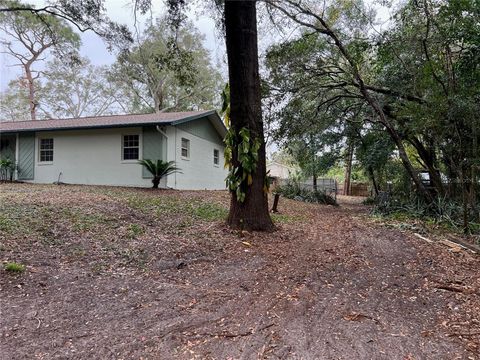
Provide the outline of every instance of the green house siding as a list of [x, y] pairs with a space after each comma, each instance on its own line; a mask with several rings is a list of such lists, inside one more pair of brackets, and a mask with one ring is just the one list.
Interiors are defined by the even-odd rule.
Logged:
[[[160, 160], [166, 161], [166, 142], [163, 135], [154, 127], [143, 127], [143, 159], [149, 159], [153, 161]], [[152, 178], [152, 175], [143, 166], [142, 175], [143, 178]]]
[[182, 130], [198, 137], [202, 138], [211, 142], [219, 145], [223, 145], [223, 139], [219, 135], [217, 131], [211, 123], [208, 118], [203, 118], [198, 120], [184, 123], [177, 125], [178, 128]]
[[35, 150], [35, 133], [19, 133], [19, 148], [18, 171], [18, 180], [34, 180], [34, 172]]

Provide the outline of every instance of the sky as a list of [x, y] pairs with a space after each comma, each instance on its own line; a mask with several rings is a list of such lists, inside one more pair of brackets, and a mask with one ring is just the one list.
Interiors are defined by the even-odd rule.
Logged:
[[[225, 51], [223, 40], [218, 36], [218, 32], [215, 28], [215, 24], [211, 17], [207, 15], [203, 9], [193, 8], [188, 11], [188, 16], [195, 24], [198, 29], [205, 37], [204, 46], [210, 51], [213, 63], [222, 62]], [[81, 33], [82, 45], [80, 51], [81, 55], [89, 58], [94, 65], [108, 65], [113, 63], [116, 58], [115, 53], [109, 52], [102, 39], [92, 32]], [[105, 0], [106, 11], [111, 20], [119, 23], [128, 25], [132, 32], [135, 30], [132, 4], [132, 0]], [[14, 59], [7, 54], [0, 53], [0, 90], [5, 90], [9, 82], [21, 75], [21, 68], [12, 66]], [[152, 12], [154, 17], [158, 16], [166, 12], [162, 1], [154, 0], [154, 4]], [[147, 16], [139, 17], [139, 31], [143, 29], [147, 20]], [[39, 7], [44, 5], [46, 1], [38, 0], [31, 0], [28, 2]], [[4, 45], [0, 45], [1, 51], [5, 49]]]

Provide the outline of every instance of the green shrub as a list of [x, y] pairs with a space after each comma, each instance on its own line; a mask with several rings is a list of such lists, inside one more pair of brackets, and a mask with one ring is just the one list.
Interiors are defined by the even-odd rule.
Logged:
[[375, 198], [370, 196], [368, 197], [362, 202], [364, 206], [365, 205], [375, 205], [377, 202]]
[[9, 262], [4, 265], [5, 272], [6, 271], [14, 273], [21, 273], [25, 271], [25, 266], [21, 264], [13, 262]]
[[150, 172], [153, 177], [152, 182], [154, 188], [158, 188], [160, 182], [162, 178], [166, 177], [171, 174], [177, 173], [181, 173], [180, 171], [181, 169], [176, 167], [176, 163], [173, 161], [168, 161], [170, 162], [159, 160], [153, 161], [149, 159], [138, 160], [138, 163], [146, 168], [148, 172]]
[[[398, 196], [391, 196], [381, 201], [376, 201], [376, 205], [372, 208], [372, 214], [383, 216], [387, 216], [398, 219], [411, 218], [425, 220], [439, 224], [445, 225], [451, 228], [457, 229], [461, 229], [463, 225], [463, 208], [460, 202], [448, 199], [444, 197], [437, 197], [433, 203], [428, 203], [418, 197], [412, 196], [407, 198]], [[478, 227], [476, 223], [476, 214], [470, 212], [470, 231], [473, 233], [478, 233]]]

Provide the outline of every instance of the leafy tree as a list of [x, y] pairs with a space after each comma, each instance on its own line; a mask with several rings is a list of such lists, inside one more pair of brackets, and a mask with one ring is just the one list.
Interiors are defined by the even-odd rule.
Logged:
[[0, 93], [0, 121], [19, 121], [32, 119], [31, 118], [29, 96], [28, 84], [26, 84], [25, 79], [20, 78], [10, 81], [7, 88]]
[[358, 137], [359, 143], [356, 153], [356, 158], [364, 168], [367, 175], [372, 182], [375, 193], [377, 196], [382, 188], [386, 190], [385, 183], [381, 184], [379, 180], [384, 179], [391, 176], [393, 174], [385, 174], [385, 167], [393, 156], [394, 145], [391, 140], [380, 130], [373, 128]]
[[[117, 86], [116, 80], [111, 78], [107, 67], [97, 67], [92, 65], [87, 58], [78, 58], [69, 63], [56, 59], [48, 62], [42, 72], [42, 78], [35, 81], [37, 109], [37, 118], [57, 118], [91, 116], [128, 112], [128, 107], [122, 107], [127, 101], [122, 87]], [[15, 81], [11, 81], [8, 87], [1, 96], [0, 109], [0, 117], [5, 120], [16, 121], [30, 119], [28, 89], [25, 79], [20, 78]]]
[[[36, 109], [38, 105], [38, 100], [36, 94], [36, 80], [40, 77], [40, 72], [34, 68], [35, 64], [43, 60], [43, 58], [48, 51], [53, 50], [64, 57], [72, 54], [78, 49], [80, 42], [80, 38], [62, 19], [48, 14], [36, 15], [23, 11], [17, 12], [12, 11], [8, 12], [0, 12], [0, 28], [3, 33], [1, 40], [6, 49], [6, 53], [16, 59], [17, 63], [15, 65], [21, 66], [23, 71], [26, 84], [28, 88], [28, 95], [30, 111], [30, 116], [32, 120], [36, 120]], [[7, 3], [18, 4], [15, 2], [9, 2]]]
[[[398, 158], [421, 196], [426, 199], [430, 207], [435, 207], [434, 196], [439, 195], [463, 203], [463, 227], [468, 230], [468, 220], [479, 219], [478, 202], [479, 137], [478, 126], [480, 83], [478, 18], [480, 9], [476, 1], [408, 1], [401, 4], [387, 31], [377, 33], [369, 31], [372, 20], [369, 13], [363, 9], [360, 1], [328, 2], [321, 4], [311, 1], [269, 0], [270, 7], [302, 27], [300, 36], [271, 49], [266, 60], [272, 62], [271, 70], [277, 104], [292, 107], [299, 103], [314, 102], [318, 113], [329, 114], [340, 121], [339, 129], [346, 129], [348, 123], [358, 123], [357, 157], [373, 181], [373, 176], [381, 177], [382, 167]], [[418, 175], [422, 168], [429, 172], [431, 187], [428, 191]], [[284, 126], [287, 136], [292, 127], [292, 122], [287, 121]], [[391, 152], [393, 143], [398, 152]], [[383, 139], [387, 134], [390, 140]]]
[[350, 79], [341, 66], [336, 50], [320, 37], [309, 34], [303, 34], [299, 38], [270, 47], [267, 53], [266, 62], [268, 72], [266, 102], [274, 104], [273, 110], [268, 119], [276, 124], [271, 127], [274, 139], [290, 149], [295, 156], [305, 174], [313, 177], [314, 187], [317, 176], [328, 171], [342, 155], [343, 147], [348, 147], [346, 159], [346, 189], [350, 188], [348, 182], [350, 178], [354, 147], [354, 140], [358, 134], [351, 130], [362, 125], [354, 125], [358, 119], [363, 105], [359, 96], [350, 90], [346, 92], [343, 87]]
[[[81, 32], [91, 31], [97, 34], [105, 41], [109, 48], [115, 47], [121, 49], [127, 48], [133, 40], [130, 31], [126, 25], [121, 25], [110, 20], [105, 13], [104, 0], [88, 0], [76, 1], [54, 0], [49, 1], [47, 5], [38, 7], [18, 0], [0, 0], [0, 14], [19, 16], [33, 16], [42, 21], [45, 17], [56, 18], [71, 25], [77, 30]], [[147, 10], [145, 6], [140, 6], [149, 1], [135, 1], [135, 10], [140, 9], [143, 13]]]
[[171, 174], [180, 172], [181, 168], [177, 168], [174, 161], [166, 162], [167, 161], [157, 160], [156, 162], [149, 159], [142, 159], [144, 160], [139, 160], [139, 164], [143, 166], [152, 174], [153, 178], [152, 180], [153, 188], [158, 188], [160, 183], [161, 179]]
[[172, 29], [166, 18], [158, 18], [155, 24], [149, 27], [131, 50], [122, 52], [118, 58], [114, 74], [119, 80], [123, 80], [123, 85], [130, 90], [138, 111], [194, 110], [214, 107], [219, 102], [216, 98], [220, 91], [221, 77], [211, 64], [208, 51], [202, 45], [203, 37], [191, 22], [184, 21], [181, 26], [176, 32]]
[[93, 66], [87, 58], [79, 58], [76, 62], [69, 63], [56, 59], [48, 63], [44, 71], [44, 83], [39, 93], [39, 100], [41, 109], [48, 118], [78, 117], [87, 116], [96, 116], [121, 112], [127, 112], [119, 104], [125, 103], [121, 89], [117, 85], [110, 77], [107, 67], [101, 67]]
[[[367, 82], [369, 78], [369, 63], [366, 50], [369, 49], [369, 43], [363, 39], [368, 39], [368, 32], [365, 26], [368, 22], [369, 17], [360, 1], [346, 1], [335, 5], [325, 2], [323, 8], [315, 5], [313, 1], [303, 1], [289, 0], [279, 1], [269, 0], [270, 6], [294, 22], [307, 28], [317, 36], [321, 37], [327, 44], [331, 44], [330, 52], [339, 58], [337, 70], [333, 72], [320, 69], [316, 70], [316, 63], [310, 63], [314, 66], [308, 73], [317, 72], [324, 78], [333, 77], [333, 84], [324, 85], [322, 90], [330, 90], [341, 91], [344, 95], [335, 95], [324, 101], [320, 102], [320, 106], [336, 103], [345, 97], [360, 98], [363, 104], [368, 106], [371, 112], [369, 120], [377, 123], [384, 127], [386, 131], [396, 146], [401, 160], [406, 170], [409, 174], [418, 191], [423, 197], [432, 200], [431, 196], [418, 176], [408, 156], [401, 136], [392, 119], [388, 117], [381, 101], [377, 94], [386, 93], [395, 97], [406, 98], [403, 94], [393, 91], [372, 86]], [[338, 82], [339, 75], [346, 81]], [[325, 63], [320, 62], [320, 68]]]
[[[478, 120], [480, 92], [480, 50], [478, 46], [480, 35], [477, 21], [480, 15], [480, 10], [476, 1], [431, 1], [409, 1], [397, 13], [393, 27], [385, 33], [379, 48], [379, 80], [396, 86], [404, 92], [408, 92], [422, 98], [423, 102], [390, 102], [390, 116], [400, 124], [405, 139], [415, 148], [421, 161], [428, 171], [438, 193], [451, 198], [460, 198], [463, 205], [463, 225], [467, 232], [471, 212], [478, 221], [480, 217], [477, 206], [478, 200], [478, 184], [479, 146]], [[450, 180], [446, 188], [440, 175], [442, 171]]]

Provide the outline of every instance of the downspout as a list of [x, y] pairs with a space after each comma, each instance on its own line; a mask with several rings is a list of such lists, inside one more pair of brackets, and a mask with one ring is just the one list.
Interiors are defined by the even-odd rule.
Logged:
[[162, 129], [159, 125], [156, 125], [156, 130], [164, 136], [164, 137], [168, 139], [168, 136], [167, 135]]
[[[167, 143], [167, 144], [164, 148], [165, 148], [165, 157], [166, 161], [168, 161], [168, 136], [164, 130], [158, 125], [156, 125], [156, 130], [166, 139]], [[163, 143], [162, 145], [162, 152], [163, 154]], [[168, 185], [166, 182], [167, 187], [168, 189]], [[167, 181], [168, 183], [168, 178]]]
[[19, 154], [19, 134], [17, 131], [16, 135], [15, 152], [15, 165], [14, 176], [15, 180], [18, 180], [18, 172]]

